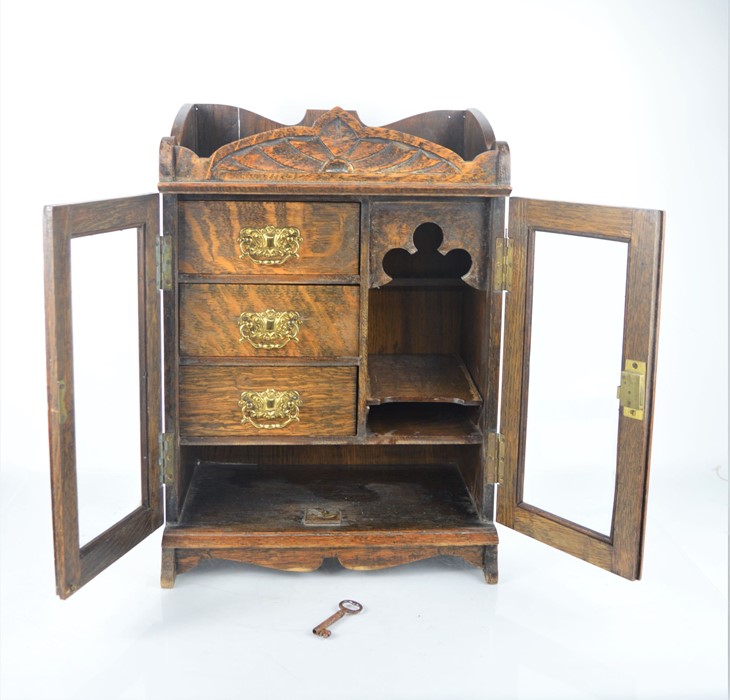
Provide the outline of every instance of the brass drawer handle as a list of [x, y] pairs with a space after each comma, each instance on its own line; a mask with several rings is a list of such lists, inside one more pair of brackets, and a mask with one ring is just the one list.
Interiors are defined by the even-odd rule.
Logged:
[[242, 424], [250, 423], [255, 427], [261, 429], [282, 429], [294, 421], [299, 421], [299, 410], [302, 404], [299, 392], [293, 390], [279, 391], [271, 388], [261, 392], [251, 391], [243, 391], [238, 404], [242, 411]]
[[255, 264], [268, 265], [281, 265], [291, 258], [297, 258], [302, 236], [300, 230], [295, 227], [276, 227], [271, 225], [261, 228], [245, 228], [240, 231], [238, 238], [238, 244], [241, 251], [240, 258], [249, 257]]
[[277, 349], [282, 348], [291, 340], [299, 342], [298, 334], [300, 326], [303, 320], [298, 312], [290, 311], [277, 311], [273, 309], [267, 309], [262, 312], [243, 312], [238, 319], [238, 324], [241, 337], [238, 342], [246, 340], [256, 349]]

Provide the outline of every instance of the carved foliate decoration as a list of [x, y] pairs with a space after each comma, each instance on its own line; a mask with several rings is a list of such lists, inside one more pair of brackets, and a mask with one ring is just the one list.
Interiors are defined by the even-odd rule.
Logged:
[[354, 115], [336, 107], [318, 119], [312, 127], [285, 127], [224, 146], [213, 155], [209, 173], [215, 179], [225, 179], [229, 174], [247, 172], [304, 174], [311, 173], [352, 174], [380, 177], [385, 174], [402, 175], [429, 174], [433, 175], [458, 173], [459, 167], [454, 154], [446, 149], [400, 132], [365, 127]]
[[440, 144], [409, 133], [386, 127], [367, 127], [355, 114], [337, 107], [324, 113], [309, 126], [279, 126], [222, 145], [208, 156], [200, 156], [190, 148], [182, 145], [185, 124], [178, 127], [173, 136], [162, 140], [160, 156], [160, 191], [184, 191], [189, 188], [201, 191], [223, 188], [228, 191], [255, 192], [260, 185], [287, 190], [292, 185], [301, 185], [313, 194], [335, 185], [352, 192], [379, 191], [392, 186], [402, 193], [408, 191], [428, 192], [435, 189], [441, 192], [449, 190], [463, 194], [507, 194], [509, 190], [509, 150], [506, 144], [494, 141], [488, 126], [491, 139], [485, 149], [476, 153], [471, 160], [465, 160], [455, 151]]

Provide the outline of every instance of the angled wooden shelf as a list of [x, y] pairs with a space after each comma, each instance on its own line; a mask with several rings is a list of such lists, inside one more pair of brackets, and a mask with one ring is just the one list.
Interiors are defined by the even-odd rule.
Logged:
[[450, 403], [465, 406], [480, 406], [482, 399], [463, 361], [458, 355], [404, 354], [384, 354], [368, 356], [369, 382], [367, 404], [373, 406], [389, 403]]

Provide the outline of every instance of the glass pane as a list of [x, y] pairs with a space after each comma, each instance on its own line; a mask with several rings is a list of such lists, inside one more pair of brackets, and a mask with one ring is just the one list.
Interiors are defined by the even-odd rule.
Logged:
[[82, 546], [141, 505], [140, 383], [138, 297], [137, 229], [74, 238], [71, 242], [71, 256], [75, 431], [78, 483], [80, 541]]
[[527, 503], [602, 533], [610, 535], [615, 486], [619, 410], [615, 391], [620, 380], [628, 245], [623, 242], [539, 231], [535, 235], [534, 278], [523, 500]]

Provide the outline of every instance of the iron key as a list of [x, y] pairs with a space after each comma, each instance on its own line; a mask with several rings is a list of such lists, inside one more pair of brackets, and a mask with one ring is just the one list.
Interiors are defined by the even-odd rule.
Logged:
[[359, 613], [364, 608], [361, 604], [352, 600], [344, 600], [339, 603], [339, 610], [332, 615], [313, 629], [313, 633], [323, 638], [327, 638], [332, 634], [327, 628], [346, 615]]

